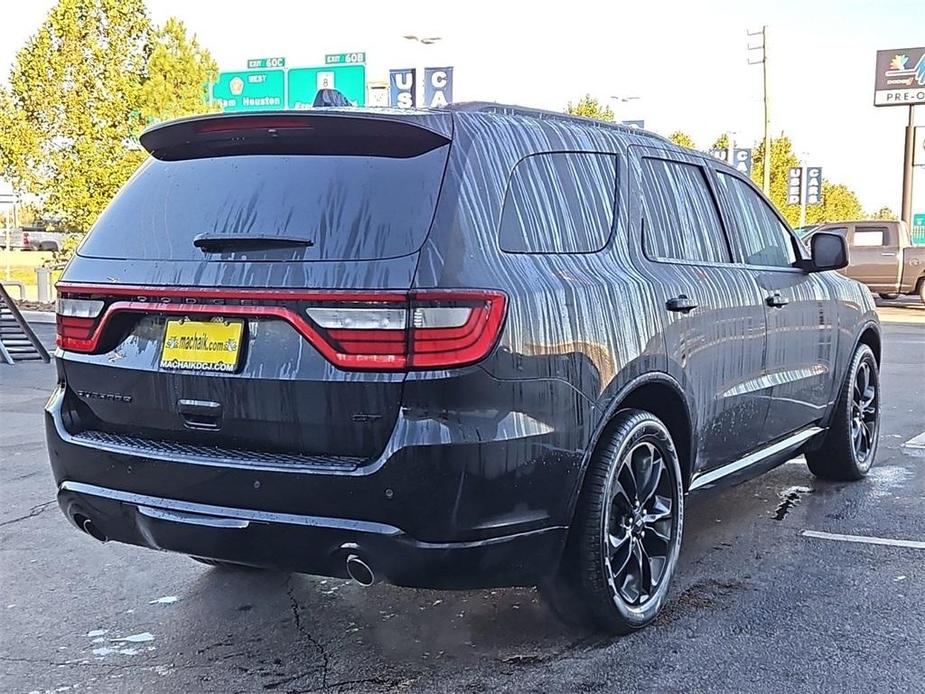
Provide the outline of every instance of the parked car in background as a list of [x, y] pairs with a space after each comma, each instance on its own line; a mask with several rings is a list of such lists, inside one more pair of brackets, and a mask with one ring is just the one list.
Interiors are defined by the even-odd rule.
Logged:
[[837, 233], [846, 237], [849, 249], [849, 265], [842, 270], [843, 274], [864, 284], [883, 299], [894, 299], [901, 295], [918, 295], [925, 304], [925, 246], [913, 246], [907, 225], [901, 221], [859, 221], [818, 224], [803, 238], [808, 244], [814, 234], [820, 232]]
[[[10, 249], [15, 250], [59, 252], [64, 245], [68, 232], [48, 231], [43, 227], [22, 227], [12, 231], [10, 235]], [[6, 232], [0, 232], [0, 248], [5, 249], [7, 241]]]
[[834, 271], [848, 263], [844, 236], [819, 231], [806, 249], [750, 179], [723, 163], [641, 130], [552, 113], [488, 104], [459, 104], [440, 110], [393, 112], [354, 109], [211, 115], [160, 124], [140, 136], [150, 156], [101, 216], [58, 282], [58, 379], [46, 408], [47, 443], [61, 510], [74, 525], [93, 538], [180, 552], [210, 565], [243, 565], [442, 589], [537, 584], [561, 617], [623, 634], [651, 623], [664, 604], [680, 550], [686, 494], [744, 480], [803, 453], [813, 474], [829, 479], [860, 480], [874, 461], [878, 442], [880, 328], [870, 292]]
[[810, 225], [806, 225], [794, 228], [793, 231], [801, 240], [806, 238], [809, 234], [819, 226], [818, 224], [812, 224]]

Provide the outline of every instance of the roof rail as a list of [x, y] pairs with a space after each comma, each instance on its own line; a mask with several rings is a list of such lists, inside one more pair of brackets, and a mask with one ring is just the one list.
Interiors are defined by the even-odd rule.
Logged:
[[624, 125], [620, 123], [603, 121], [581, 116], [535, 108], [481, 101], [451, 103], [441, 109], [457, 112], [489, 113], [501, 115], [529, 117], [544, 120], [550, 120], [573, 123], [579, 125], [617, 130], [626, 133], [649, 137], [664, 142], [671, 142], [667, 138], [649, 131]]

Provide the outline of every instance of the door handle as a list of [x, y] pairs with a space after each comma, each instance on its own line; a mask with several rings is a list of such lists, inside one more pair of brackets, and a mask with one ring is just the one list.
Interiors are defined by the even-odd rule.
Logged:
[[897, 254], [894, 252], [881, 252], [881, 256], [890, 257], [895, 257]]
[[789, 299], [783, 296], [778, 293], [774, 293], [766, 298], [766, 302], [769, 307], [775, 307], [780, 308], [789, 304]]
[[683, 294], [679, 295], [679, 296], [668, 299], [666, 303], [667, 310], [675, 312], [687, 313], [698, 307], [698, 303], [692, 299]]

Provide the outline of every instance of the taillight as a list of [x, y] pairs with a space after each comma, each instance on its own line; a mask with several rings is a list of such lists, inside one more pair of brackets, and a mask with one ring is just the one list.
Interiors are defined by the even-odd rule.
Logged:
[[90, 352], [95, 346], [96, 342], [93, 338], [95, 333], [98, 319], [104, 307], [104, 302], [99, 300], [64, 298], [58, 298], [56, 312], [57, 335], [56, 340], [57, 345], [63, 349], [78, 352]]
[[28, 247], [30, 244], [30, 236], [28, 232], [23, 232], [22, 235], [22, 241], [23, 247]]
[[340, 291], [277, 289], [199, 288], [180, 287], [160, 288], [123, 285], [99, 286], [58, 283], [57, 344], [65, 350], [90, 354], [98, 349], [109, 322], [117, 314], [161, 314], [185, 316], [227, 316], [287, 321], [333, 365], [348, 370], [392, 371], [449, 368], [472, 364], [486, 358], [499, 338], [506, 308], [506, 297], [502, 292], [484, 290]]
[[306, 313], [316, 327], [328, 350], [327, 357], [343, 368], [393, 370], [450, 368], [474, 363], [484, 358], [496, 343], [504, 317], [505, 297], [500, 292], [478, 291], [435, 291], [412, 292], [407, 302], [398, 303], [356, 302], [344, 303], [336, 307], [320, 305], [307, 308]]

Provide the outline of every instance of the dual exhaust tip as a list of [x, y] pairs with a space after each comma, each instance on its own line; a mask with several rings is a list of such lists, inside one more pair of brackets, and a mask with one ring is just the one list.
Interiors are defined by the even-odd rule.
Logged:
[[[346, 560], [346, 570], [349, 577], [361, 586], [367, 587], [373, 585], [377, 580], [376, 576], [371, 567], [356, 554], [349, 554]], [[81, 514], [74, 514], [73, 519], [74, 524], [88, 535], [101, 542], [108, 542], [108, 537], [89, 518]]]

